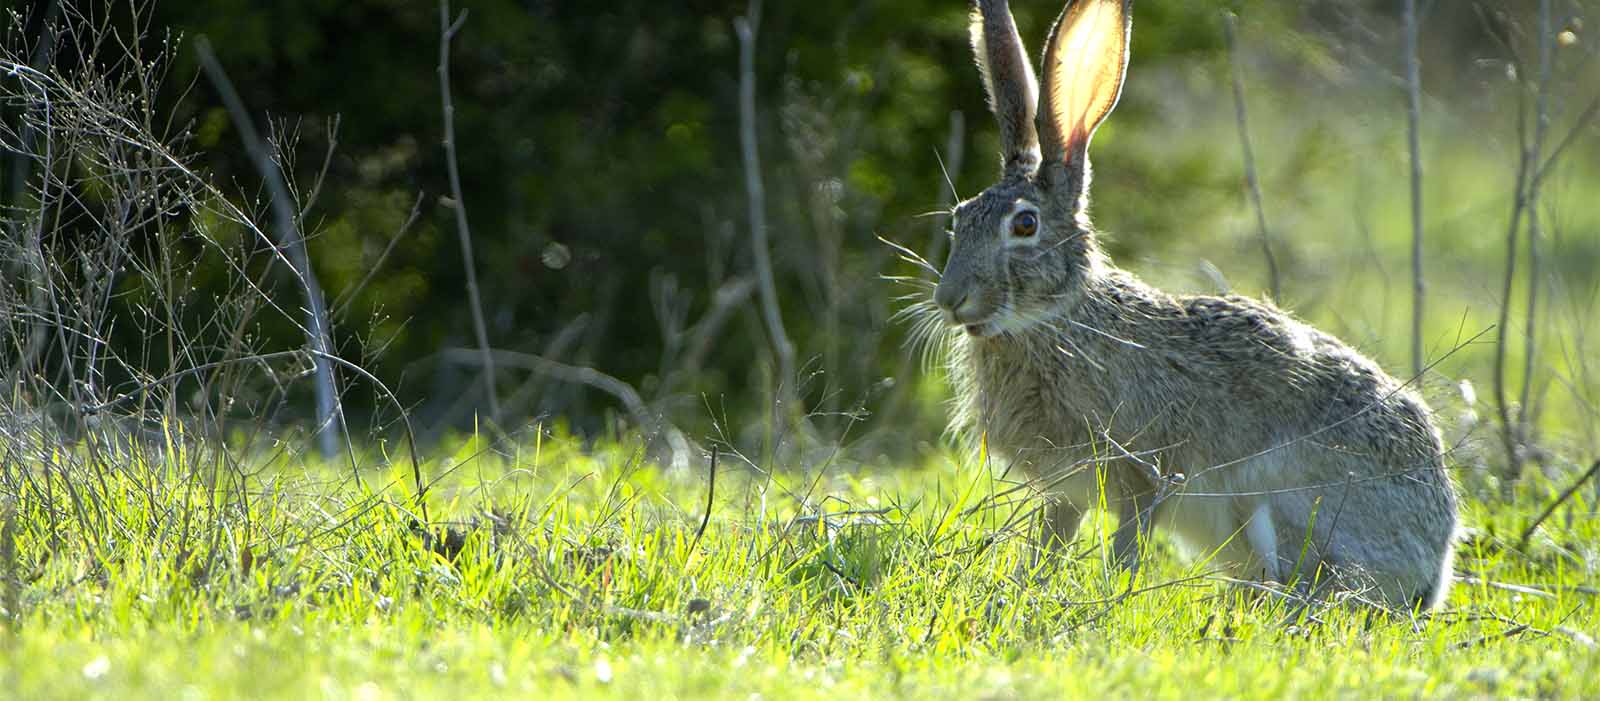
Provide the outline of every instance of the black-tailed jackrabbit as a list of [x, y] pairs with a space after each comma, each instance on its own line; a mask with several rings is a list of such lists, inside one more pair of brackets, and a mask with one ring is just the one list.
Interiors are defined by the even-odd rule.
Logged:
[[953, 329], [949, 360], [956, 395], [953, 425], [1053, 487], [1043, 533], [1052, 545], [1071, 540], [1083, 512], [1104, 502], [1123, 516], [1114, 544], [1125, 566], [1137, 567], [1139, 546], [1152, 523], [1168, 528], [1186, 548], [1211, 554], [1242, 576], [1299, 586], [1302, 591], [1365, 590], [1389, 608], [1433, 607], [1447, 595], [1457, 520], [1457, 497], [1443, 465], [1440, 438], [1421, 399], [1358, 352], [1267, 303], [1242, 297], [1176, 296], [1155, 289], [1108, 261], [1086, 216], [1090, 138], [1118, 101], [1128, 58], [1131, 0], [1075, 0], [1060, 15], [1045, 47], [1042, 84], [1037, 83], [1005, 0], [979, 0], [972, 22], [972, 42], [1004, 145], [1002, 180], [954, 209], [954, 243], [933, 300]]

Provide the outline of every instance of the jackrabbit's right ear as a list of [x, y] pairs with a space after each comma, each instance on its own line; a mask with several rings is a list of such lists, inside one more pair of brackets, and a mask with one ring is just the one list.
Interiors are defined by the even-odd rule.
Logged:
[[1088, 173], [1087, 149], [1094, 132], [1114, 108], [1120, 96], [1128, 61], [1131, 30], [1131, 0], [1070, 0], [1051, 32], [1045, 51], [1043, 69], [1043, 91], [1038, 129], [1042, 150], [1041, 178], [1050, 186], [1066, 186], [1069, 196], [1081, 203], [1087, 187]]
[[992, 109], [999, 123], [1003, 154], [1003, 167], [1006, 175], [1031, 173], [1039, 161], [1039, 142], [1035, 124], [1038, 87], [1031, 64], [1010, 12], [1007, 0], [974, 0], [970, 23], [971, 42]]

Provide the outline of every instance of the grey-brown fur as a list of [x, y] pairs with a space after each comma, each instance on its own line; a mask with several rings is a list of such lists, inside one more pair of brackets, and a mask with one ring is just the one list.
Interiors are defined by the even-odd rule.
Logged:
[[[1304, 586], [1318, 580], [1346, 590], [1369, 589], [1385, 606], [1434, 606], [1445, 597], [1457, 523], [1457, 497], [1443, 465], [1441, 441], [1422, 399], [1358, 352], [1265, 302], [1239, 297], [1177, 296], [1150, 287], [1106, 259], [1085, 216], [1088, 138], [1110, 107], [1104, 104], [1091, 115], [1039, 115], [1045, 143], [1066, 143], [1065, 157], [1029, 171], [1007, 168], [1000, 182], [956, 207], [955, 240], [934, 300], [953, 329], [948, 360], [956, 394], [951, 425], [970, 437], [985, 436], [989, 450], [1056, 484], [1046, 532], [1052, 544], [1071, 539], [1083, 511], [1103, 502], [1124, 516], [1115, 544], [1126, 565], [1137, 566], [1139, 536], [1153, 524], [1170, 529], [1179, 541], [1246, 576]], [[1092, 21], [1126, 26], [1127, 1], [1072, 8], [1057, 22]], [[1076, 140], [1051, 131], [1075, 118], [1091, 127]], [[1040, 134], [1012, 136], [1002, 131], [1006, 149], [1039, 142]], [[1106, 56], [1119, 83], [1126, 58], [1125, 33], [1120, 55]], [[1071, 81], [1073, 76], [1046, 66], [1043, 78], [1047, 95], [1052, 80]], [[1035, 215], [1037, 227], [1022, 226], [1025, 212]]]

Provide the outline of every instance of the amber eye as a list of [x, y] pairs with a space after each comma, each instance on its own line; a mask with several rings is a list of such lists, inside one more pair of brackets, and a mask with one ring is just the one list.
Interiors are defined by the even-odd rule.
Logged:
[[1024, 211], [1014, 216], [1012, 224], [1012, 235], [1021, 238], [1031, 237], [1036, 234], [1038, 225], [1037, 217], [1036, 213], [1029, 211]]

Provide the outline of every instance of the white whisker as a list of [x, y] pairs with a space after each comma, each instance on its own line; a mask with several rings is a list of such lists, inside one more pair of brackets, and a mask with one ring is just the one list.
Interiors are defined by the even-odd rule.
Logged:
[[[937, 148], [934, 148], [934, 154], [946, 183], [953, 198], [958, 201], [962, 199], [959, 195], [947, 169], [942, 157]], [[954, 120], [951, 125], [954, 126]]]
[[1148, 347], [1134, 341], [1122, 338], [1066, 317], [1065, 321], [1077, 327], [1099, 335], [1119, 343], [1138, 349], [1147, 350]]
[[1064, 245], [1071, 243], [1082, 237], [1082, 233], [1077, 233], [1072, 236], [1067, 237], [1046, 248], [1034, 251], [1030, 260], [1036, 260]]
[[936, 283], [927, 279], [918, 277], [884, 275], [880, 275], [880, 279], [919, 288], [926, 290], [932, 290], [937, 288]]
[[881, 236], [875, 236], [879, 241], [889, 246], [895, 250], [900, 254], [900, 258], [921, 268], [928, 271], [937, 277], [941, 277], [941, 272], [933, 265], [914, 251], [904, 246], [889, 240]]
[[1080, 347], [1069, 338], [1063, 337], [1059, 339], [1079, 352], [1073, 353], [1060, 345], [1056, 346], [1056, 349], [1069, 357], [1082, 359], [1101, 372], [1105, 372], [1106, 368], [1097, 361], [1091, 356], [1083, 351]]

